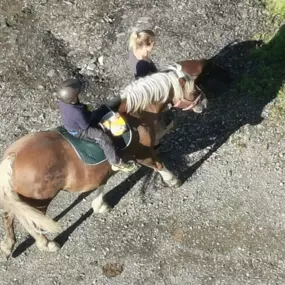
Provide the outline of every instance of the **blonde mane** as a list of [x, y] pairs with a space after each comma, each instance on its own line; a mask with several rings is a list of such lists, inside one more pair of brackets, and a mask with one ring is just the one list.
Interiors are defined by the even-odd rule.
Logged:
[[155, 103], [165, 103], [169, 98], [170, 89], [173, 87], [175, 99], [179, 99], [184, 97], [184, 92], [190, 89], [190, 83], [187, 79], [185, 84], [184, 91], [181, 87], [178, 78], [185, 78], [187, 75], [183, 73], [179, 64], [172, 64], [174, 65], [167, 66], [164, 71], [159, 72], [139, 79], [135, 81], [130, 84], [122, 91], [121, 95], [121, 99], [126, 100], [127, 112], [135, 112], [143, 110], [149, 105]]

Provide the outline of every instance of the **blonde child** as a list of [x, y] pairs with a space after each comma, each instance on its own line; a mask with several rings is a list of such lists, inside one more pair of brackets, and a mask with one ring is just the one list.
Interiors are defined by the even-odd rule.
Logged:
[[142, 31], [133, 32], [130, 37], [129, 42], [129, 62], [130, 68], [133, 74], [136, 79], [157, 72], [157, 68], [153, 62], [150, 58], [153, 49], [155, 44], [155, 35], [153, 31], [149, 30], [140, 30]]
[[[158, 69], [150, 58], [155, 44], [155, 35], [153, 31], [149, 30], [143, 30], [132, 33], [129, 40], [129, 62], [130, 68], [136, 80], [137, 79], [158, 72]], [[167, 107], [166, 111], [162, 112], [160, 119], [162, 128], [169, 129], [173, 126], [173, 115], [171, 111]], [[158, 143], [155, 147], [156, 151], [161, 153], [170, 151], [173, 147], [170, 145], [164, 147]]]

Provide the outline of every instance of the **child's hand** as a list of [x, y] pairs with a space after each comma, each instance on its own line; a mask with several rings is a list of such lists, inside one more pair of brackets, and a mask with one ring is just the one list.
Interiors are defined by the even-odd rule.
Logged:
[[94, 106], [91, 104], [87, 104], [86, 106], [88, 111], [91, 112], [94, 110]]

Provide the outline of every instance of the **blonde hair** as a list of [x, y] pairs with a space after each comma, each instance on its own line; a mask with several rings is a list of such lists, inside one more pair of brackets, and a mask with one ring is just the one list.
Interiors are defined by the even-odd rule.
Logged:
[[129, 41], [129, 49], [132, 50], [135, 48], [138, 48], [144, 46], [148, 46], [155, 42], [155, 35], [153, 31], [151, 30], [141, 30], [143, 31], [133, 32], [131, 35]]

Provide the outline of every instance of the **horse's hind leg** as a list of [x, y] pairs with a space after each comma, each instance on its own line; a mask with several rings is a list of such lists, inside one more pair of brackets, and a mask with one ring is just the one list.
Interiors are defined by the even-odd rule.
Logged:
[[36, 242], [36, 245], [40, 251], [55, 252], [59, 250], [60, 249], [60, 245], [57, 243], [48, 239], [42, 234], [34, 232], [30, 232], [31, 236], [32, 235]]
[[[57, 243], [46, 238], [46, 237], [44, 234], [40, 233], [40, 229], [37, 231], [31, 228], [27, 229], [26, 229], [33, 238], [35, 239], [36, 245], [40, 251], [55, 252], [59, 250], [60, 249], [60, 245]], [[45, 215], [48, 205], [45, 206], [39, 207], [36, 208], [39, 210]]]
[[14, 225], [13, 225], [15, 217], [14, 214], [13, 214], [9, 212], [4, 212], [3, 217], [4, 227], [5, 233], [5, 237], [3, 241], [1, 241], [0, 246], [0, 247], [6, 258], [8, 258], [12, 252], [14, 246], [16, 241], [14, 230]]
[[104, 185], [101, 185], [95, 192], [96, 196], [92, 203], [92, 206], [94, 213], [103, 213], [107, 212], [111, 210], [111, 208], [104, 200], [104, 195], [106, 195], [108, 191], [104, 191]]

